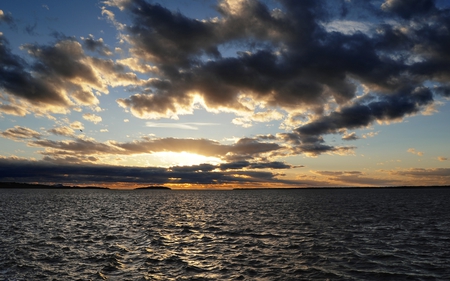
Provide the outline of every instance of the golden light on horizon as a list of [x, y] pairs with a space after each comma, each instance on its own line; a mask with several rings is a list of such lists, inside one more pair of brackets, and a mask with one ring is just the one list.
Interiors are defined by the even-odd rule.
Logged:
[[190, 166], [204, 164], [211, 164], [215, 165], [223, 162], [222, 160], [216, 157], [210, 157], [193, 153], [185, 152], [158, 152], [153, 154], [160, 162], [164, 166]]

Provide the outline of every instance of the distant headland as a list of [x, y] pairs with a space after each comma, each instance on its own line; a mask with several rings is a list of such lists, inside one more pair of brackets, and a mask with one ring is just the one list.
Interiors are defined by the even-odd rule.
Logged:
[[0, 182], [0, 188], [6, 188], [27, 189], [103, 189], [107, 190], [110, 189], [105, 187], [91, 186], [67, 186], [60, 184], [49, 185], [41, 184], [22, 183], [12, 182]]
[[[92, 186], [67, 186], [60, 184], [49, 185], [43, 184], [22, 183], [12, 182], [0, 182], [0, 189], [4, 188], [25, 189], [92, 189], [109, 190], [111, 189], [106, 187]], [[135, 188], [132, 190], [171, 190], [171, 188], [163, 186], [148, 186], [146, 187], [141, 187]]]

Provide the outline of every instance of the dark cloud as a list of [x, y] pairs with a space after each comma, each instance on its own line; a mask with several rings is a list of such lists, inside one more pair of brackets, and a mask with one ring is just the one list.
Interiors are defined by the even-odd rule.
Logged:
[[144, 139], [139, 141], [135, 141], [127, 143], [113, 143], [113, 145], [124, 150], [128, 153], [149, 153], [166, 151], [177, 152], [187, 152], [194, 153], [206, 156], [211, 156], [229, 160], [233, 160], [240, 159], [240, 160], [258, 158], [266, 153], [270, 153], [282, 148], [278, 144], [272, 143], [259, 142], [255, 139], [247, 138], [240, 139], [236, 143], [229, 145], [220, 144], [219, 142], [205, 139], [187, 139], [165, 138], [159, 139]]
[[450, 85], [443, 85], [445, 86], [436, 87], [434, 90], [440, 95], [446, 97], [450, 97]]
[[[9, 47], [8, 41], [0, 34], [0, 89], [10, 96], [27, 102], [36, 107], [38, 112], [50, 112], [67, 113], [74, 105], [73, 100], [78, 104], [87, 106], [99, 104], [98, 98], [94, 95], [94, 91], [98, 93], [109, 93], [108, 86], [116, 86], [139, 85], [141, 82], [134, 73], [127, 73], [124, 66], [108, 59], [103, 59], [87, 56], [84, 51], [81, 44], [73, 38], [65, 37], [52, 45], [26, 44], [21, 47], [33, 58], [32, 64], [14, 54]], [[19, 113], [6, 108], [5, 112]], [[13, 106], [14, 98], [12, 100], [10, 106]]]
[[292, 155], [302, 154], [306, 154], [310, 156], [317, 156], [324, 153], [347, 154], [353, 153], [353, 152], [356, 147], [352, 146], [333, 146], [325, 144], [325, 141], [322, 136], [316, 135], [301, 135], [297, 133], [282, 133], [278, 135], [279, 139], [290, 144], [290, 150], [289, 154]]
[[425, 106], [433, 103], [433, 96], [430, 90], [424, 87], [419, 87], [413, 89], [409, 88], [390, 95], [379, 95], [373, 100], [367, 103], [357, 103], [351, 106], [345, 107], [338, 111], [332, 112], [329, 116], [324, 116], [305, 125], [300, 127], [295, 131], [301, 136], [313, 136], [327, 134], [336, 133], [341, 129], [354, 129], [364, 127], [369, 125], [375, 121], [389, 121], [399, 119], [405, 116], [417, 113]]
[[[218, 10], [222, 15], [222, 19], [200, 21], [187, 18], [178, 13], [171, 12], [158, 5], [154, 5], [141, 1], [132, 1], [124, 8], [129, 10], [133, 17], [134, 24], [129, 30], [129, 39], [135, 48], [135, 55], [159, 65], [163, 75], [170, 84], [152, 84], [156, 91], [153, 95], [135, 95], [127, 99], [122, 99], [118, 102], [125, 107], [130, 107], [135, 115], [143, 118], [176, 115], [176, 105], [189, 106], [192, 100], [189, 96], [189, 92], [198, 92], [209, 108], [230, 108], [238, 110], [249, 110], [238, 101], [238, 97], [241, 92], [249, 93], [259, 100], [266, 101], [272, 106], [294, 107], [301, 105], [319, 105], [331, 95], [341, 102], [354, 96], [355, 86], [346, 79], [345, 75], [336, 71], [329, 76], [323, 73], [326, 69], [333, 69], [325, 63], [333, 61], [325, 57], [329, 50], [317, 51], [322, 46], [316, 45], [312, 35], [324, 33], [318, 22], [321, 9], [314, 1], [293, 2], [283, 1], [287, 14], [269, 10], [267, 6], [257, 1], [228, 2], [222, 0], [218, 6]], [[250, 47], [256, 42], [261, 42], [260, 49], [249, 52], [242, 52], [235, 58], [217, 56], [205, 63], [199, 60], [199, 55], [206, 53], [210, 46], [217, 48], [225, 43], [232, 44], [239, 41]], [[350, 60], [356, 57], [349, 55], [356, 51], [368, 49], [356, 43], [354, 49], [346, 50]], [[289, 48], [285, 51], [277, 50], [282, 46]], [[336, 64], [342, 65], [340, 61], [334, 60]], [[336, 45], [328, 48], [335, 49]], [[144, 114], [154, 112], [158, 114]], [[181, 74], [180, 69], [185, 69]]]
[[[276, 161], [272, 162], [265, 163], [261, 162], [257, 163], [252, 163], [249, 167], [249, 168], [254, 169], [268, 169], [266, 168], [273, 169], [287, 169], [292, 168], [292, 166], [282, 162]], [[301, 165], [300, 167], [302, 167]]]
[[[261, 142], [256, 139], [247, 138], [243, 138], [232, 144], [222, 144], [216, 141], [204, 139], [150, 138], [146, 137], [136, 141], [120, 143], [115, 141], [99, 142], [92, 139], [76, 138], [73, 130], [82, 128], [82, 124], [71, 124], [72, 128], [65, 126], [53, 128], [48, 130], [51, 134], [70, 137], [70, 139], [64, 140], [58, 140], [44, 139], [40, 138], [40, 134], [28, 128], [17, 127], [8, 129], [1, 133], [5, 137], [14, 139], [37, 138], [28, 142], [28, 146], [45, 148], [45, 151], [38, 152], [49, 157], [74, 156], [125, 155], [148, 154], [162, 152], [173, 152], [177, 153], [185, 152], [197, 154], [209, 157], [215, 157], [230, 162], [230, 169], [236, 165], [245, 165], [245, 168], [254, 169], [270, 168], [271, 169], [280, 169], [292, 167], [281, 162], [271, 162], [266, 160], [284, 148], [276, 143]], [[259, 164], [247, 162], [249, 160], [253, 160], [264, 161]], [[225, 166], [220, 169], [226, 169]]]
[[65, 165], [78, 164], [78, 165], [83, 164], [90, 164], [94, 163], [98, 161], [98, 158], [91, 156], [85, 157], [87, 156], [66, 156], [54, 158], [46, 156], [42, 158], [42, 161], [47, 164]]
[[339, 133], [345, 129], [356, 129], [365, 127], [370, 125], [375, 121], [389, 121], [401, 119], [405, 116], [415, 114], [433, 102], [433, 96], [430, 90], [424, 87], [412, 88], [402, 90], [397, 93], [388, 95], [380, 95], [375, 97], [371, 97], [367, 100], [363, 99], [353, 105], [345, 107], [338, 111], [333, 112], [329, 115], [323, 116], [300, 127], [295, 130], [295, 134], [282, 135], [283, 138], [295, 144], [301, 151], [318, 154], [330, 151], [343, 151], [353, 149], [348, 147], [336, 147], [325, 145], [321, 135]]
[[[450, 41], [450, 16], [448, 11], [436, 9], [433, 1], [386, 1], [383, 5], [347, 3], [340, 6], [339, 19], [344, 19], [348, 16], [355, 17], [353, 9], [372, 16], [380, 16], [383, 9], [391, 13], [383, 13], [387, 20], [382, 23], [374, 22], [367, 35], [360, 32], [347, 33], [336, 31], [328, 32], [322, 23], [335, 21], [335, 13], [321, 1], [280, 1], [281, 10], [271, 10], [260, 1], [218, 1], [217, 10], [222, 17], [214, 19], [197, 20], [144, 1], [129, 1], [120, 8], [129, 13], [133, 21], [126, 34], [136, 56], [159, 67], [159, 77], [150, 81], [147, 86], [152, 90], [117, 100], [122, 107], [129, 108], [134, 115], [141, 118], [152, 118], [175, 117], [179, 114], [192, 113], [194, 101], [193, 93], [199, 95], [208, 109], [250, 113], [254, 111], [239, 100], [242, 94], [269, 107], [280, 107], [288, 111], [301, 109], [316, 115], [312, 122], [294, 131], [294, 138], [303, 138], [301, 151], [318, 152], [334, 151], [341, 153], [353, 149], [346, 147], [338, 148], [324, 144], [320, 137], [315, 141], [305, 141], [307, 136], [318, 136], [367, 126], [376, 121], [389, 121], [415, 114], [434, 102], [432, 94], [423, 84], [428, 80], [439, 84], [434, 92], [448, 97], [447, 92], [441, 84], [449, 79], [450, 53], [448, 46]], [[210, 54], [209, 49], [220, 50], [223, 46], [231, 46], [239, 51], [235, 57]], [[356, 98], [358, 85], [363, 85], [371, 100], [362, 102]], [[336, 103], [341, 106], [339, 111], [324, 115], [327, 106]], [[399, 15], [407, 21], [395, 22], [395, 18], [389, 18], [394, 14]], [[208, 59], [201, 59], [203, 55], [210, 55]]]
[[31, 104], [45, 106], [45, 105], [66, 107], [70, 105], [70, 101], [55, 88], [50, 79], [42, 79], [32, 76], [27, 70], [31, 68], [22, 58], [12, 53], [9, 47], [8, 41], [4, 37], [0, 35], [0, 88], [10, 94], [17, 97], [23, 98], [30, 102]]
[[58, 41], [54, 46], [38, 45], [27, 44], [24, 47], [32, 57], [36, 58], [38, 62], [34, 65], [34, 69], [39, 71], [40, 75], [44, 75], [48, 77], [52, 77], [70, 80], [80, 79], [85, 83], [90, 84], [99, 88], [102, 88], [102, 82], [91, 66], [84, 61], [85, 55], [80, 43], [70, 40]]
[[220, 169], [223, 170], [231, 170], [236, 169], [236, 170], [245, 168], [249, 166], [250, 164], [250, 162], [249, 161], [241, 160], [242, 161], [237, 161], [226, 163], [220, 164]]
[[17, 29], [17, 27], [15, 23], [15, 21], [11, 13], [6, 12], [2, 10], [0, 10], [0, 24], [2, 23], [6, 23], [11, 28], [15, 30]]
[[[279, 107], [289, 114], [299, 112], [308, 121], [292, 131], [274, 136], [258, 136], [254, 138], [243, 138], [230, 146], [203, 139], [146, 139], [125, 143], [100, 143], [79, 139], [64, 141], [39, 140], [29, 143], [58, 153], [66, 149], [70, 153], [87, 155], [95, 152], [117, 154], [149, 153], [165, 151], [187, 151], [221, 158], [237, 165], [257, 159], [266, 161], [273, 156], [284, 156], [302, 153], [316, 156], [322, 153], [350, 153], [356, 148], [349, 146], [333, 146], [326, 143], [323, 136], [329, 134], [344, 134], [350, 130], [367, 127], [376, 122], [388, 122], [416, 114], [433, 104], [436, 96], [449, 97], [450, 61], [450, 10], [436, 8], [434, 1], [418, 0], [410, 1], [388, 0], [383, 3], [374, 2], [333, 4], [329, 1], [305, 1], [281, 0], [277, 2], [279, 9], [272, 10], [262, 1], [217, 1], [216, 11], [220, 14], [217, 18], [194, 19], [149, 1], [132, 0], [128, 1], [106, 1], [106, 5], [119, 7], [118, 12], [125, 13], [130, 20], [126, 25], [118, 23], [111, 12], [103, 10], [115, 23], [121, 33], [119, 37], [129, 44], [131, 57], [116, 61], [88, 56], [84, 50], [108, 55], [110, 51], [101, 39], [96, 39], [91, 35], [82, 39], [82, 44], [73, 38], [55, 32], [56, 42], [52, 45], [27, 44], [22, 47], [33, 59], [31, 64], [11, 51], [6, 40], [0, 35], [0, 87], [8, 95], [42, 108], [58, 108], [60, 112], [77, 104], [86, 106], [100, 103], [93, 92], [108, 93], [108, 87], [128, 86], [138, 92], [128, 97], [117, 99], [118, 104], [140, 118], [175, 118], [179, 115], [193, 113], [199, 98], [208, 110], [233, 112], [256, 120], [255, 107], [269, 111]], [[367, 32], [358, 31], [346, 32], [340, 29], [328, 30], [326, 26], [340, 20], [355, 20], [355, 9], [367, 17]], [[0, 105], [1, 112], [19, 115], [26, 114], [13, 101]], [[141, 80], [129, 70], [149, 75], [148, 80]], [[357, 139], [356, 134], [345, 134], [343, 140]], [[382, 12], [384, 19], [376, 20], [368, 16], [379, 16]], [[1, 21], [8, 22], [6, 13], [2, 13]], [[249, 105], [243, 99], [251, 100], [256, 106]], [[336, 11], [329, 10], [334, 4]]]
[[26, 25], [25, 29], [26, 33], [28, 33], [30, 35], [35, 36], [33, 35], [38, 35], [35, 31], [37, 27], [37, 23], [36, 21], [33, 25], [29, 24]]
[[142, 0], [138, 0], [127, 3], [126, 7], [132, 16], [133, 20], [133, 25], [127, 28], [131, 35], [129, 39], [134, 46], [133, 53], [137, 55], [145, 57], [152, 61], [159, 62], [166, 64], [174, 64], [187, 66], [192, 62], [190, 57], [204, 54], [216, 56], [220, 56], [215, 46], [216, 42], [216, 38], [212, 22], [205, 23], [195, 19], [190, 19], [178, 12], [172, 12], [158, 4], [151, 4]]
[[257, 162], [251, 163], [248, 161], [241, 160], [243, 161], [237, 161], [226, 163], [220, 164], [219, 166], [221, 170], [237, 170], [245, 168], [252, 169], [289, 169], [294, 167], [285, 163], [276, 161], [270, 162]]
[[414, 16], [422, 16], [432, 11], [435, 7], [435, 0], [386, 0], [381, 6], [383, 10], [391, 12], [400, 16], [405, 19], [409, 19]]
[[10, 159], [0, 158], [0, 181], [33, 182], [61, 183], [72, 184], [118, 183], [125, 184], [166, 184], [170, 183], [183, 184], [238, 184], [242, 186], [244, 184], [254, 184], [271, 182], [276, 183], [283, 183], [284, 181], [276, 178], [277, 175], [269, 172], [249, 171], [213, 171], [213, 168], [219, 168], [208, 164], [204, 164], [195, 166], [162, 168], [156, 167], [133, 167], [123, 166], [91, 165], [70, 165], [70, 160], [64, 163], [55, 162], [50, 159], [44, 159], [44, 161], [34, 161], [15, 159]]
[[[33, 141], [28, 144], [31, 146], [38, 147], [42, 147], [56, 150], [56, 154], [58, 151], [62, 151], [66, 153], [72, 153], [76, 155], [83, 155], [90, 154], [94, 155], [105, 154], [123, 154], [122, 150], [118, 148], [105, 143], [100, 143], [93, 140], [87, 140], [78, 138], [74, 140], [58, 141], [49, 140], [47, 139], [43, 140], [39, 140]], [[54, 133], [58, 132], [63, 133], [60, 131], [51, 131]]]
[[83, 42], [83, 46], [84, 45], [86, 49], [94, 52], [98, 52], [99, 54], [104, 56], [108, 56], [112, 55], [112, 53], [108, 47], [105, 44], [102, 38], [95, 40], [94, 36], [91, 34], [86, 38], [82, 38]]

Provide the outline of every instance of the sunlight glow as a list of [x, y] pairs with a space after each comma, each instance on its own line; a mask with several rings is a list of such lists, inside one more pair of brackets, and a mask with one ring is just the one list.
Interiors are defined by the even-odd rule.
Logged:
[[224, 161], [216, 157], [210, 157], [188, 152], [179, 152], [181, 153], [173, 152], [159, 152], [153, 154], [162, 164], [164, 166], [189, 166], [203, 164], [205, 163], [210, 164], [218, 164]]

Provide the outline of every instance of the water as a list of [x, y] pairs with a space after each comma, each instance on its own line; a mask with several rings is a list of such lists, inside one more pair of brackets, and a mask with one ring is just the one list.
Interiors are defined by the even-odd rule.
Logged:
[[450, 276], [450, 189], [386, 189], [223, 191], [173, 191], [153, 190], [131, 191], [97, 190], [24, 190], [0, 189], [0, 280], [265, 280], [448, 280]]

